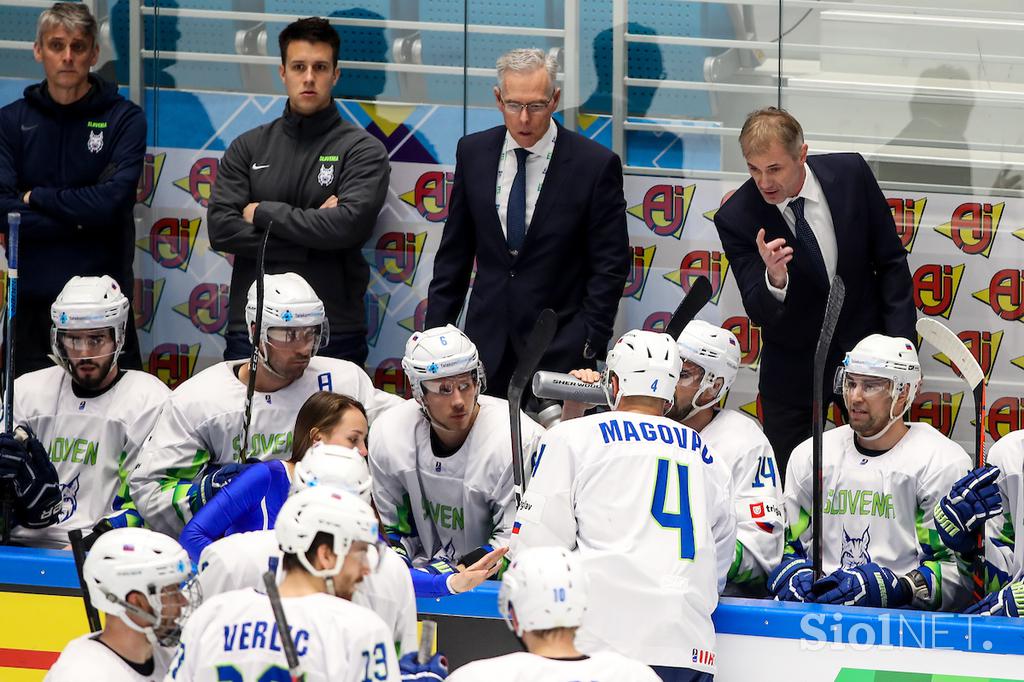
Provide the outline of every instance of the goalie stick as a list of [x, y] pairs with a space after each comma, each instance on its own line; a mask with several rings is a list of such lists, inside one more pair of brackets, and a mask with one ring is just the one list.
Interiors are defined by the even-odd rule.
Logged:
[[[574, 401], [602, 406], [608, 402], [601, 384], [583, 382], [568, 374], [542, 371], [534, 375], [532, 385], [534, 395], [540, 398], [564, 401]], [[709, 279], [699, 275], [695, 280], [666, 325], [665, 330], [673, 339], [677, 339], [682, 330], [689, 324], [710, 300], [713, 292]]]
[[557, 330], [558, 321], [555, 312], [549, 308], [542, 310], [527, 340], [511, 378], [507, 394], [510, 417], [513, 463], [514, 488], [517, 507], [519, 506], [525, 486], [525, 470], [523, 455], [520, 413], [525, 390], [540, 361], [554, 337]]
[[[20, 212], [10, 212], [7, 216], [8, 225], [7, 248], [8, 268], [7, 272], [6, 307], [6, 323], [4, 327], [4, 388], [3, 405], [4, 433], [13, 434], [14, 426], [13, 420], [15, 327], [16, 321], [18, 286], [18, 264], [19, 232], [21, 217]], [[2, 498], [2, 545], [9, 544], [12, 527], [12, 512], [14, 491], [12, 483], [4, 482], [0, 491]]]
[[282, 647], [285, 654], [291, 682], [299, 682], [303, 677], [296, 650], [284, 612], [276, 582], [276, 576], [274, 571], [268, 571], [263, 574], [263, 581], [272, 609]]
[[[985, 466], [985, 436], [987, 416], [986, 395], [986, 380], [984, 372], [971, 352], [956, 334], [943, 324], [931, 318], [922, 318], [917, 321], [916, 330], [924, 340], [946, 355], [971, 389], [974, 397], [975, 411], [975, 442], [974, 465], [976, 469]], [[983, 557], [984, 547], [984, 523], [977, 537], [977, 552], [972, 561], [973, 585], [973, 595], [976, 602], [985, 596]]]
[[845, 296], [845, 286], [843, 280], [836, 274], [831, 283], [821, 330], [814, 355], [812, 409], [812, 470], [814, 475], [812, 483], [812, 564], [815, 580], [822, 578], [823, 473], [823, 437], [824, 423], [823, 404], [824, 374], [833, 336], [841, 313]]

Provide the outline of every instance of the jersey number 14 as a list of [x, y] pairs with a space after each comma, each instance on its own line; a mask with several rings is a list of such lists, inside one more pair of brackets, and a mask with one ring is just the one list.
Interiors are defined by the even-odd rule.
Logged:
[[[651, 506], [651, 515], [662, 528], [678, 530], [679, 535], [681, 560], [693, 560], [695, 556], [695, 545], [689, 495], [688, 474], [688, 466], [666, 459], [658, 459], [657, 464], [657, 472], [655, 488]], [[678, 511], [668, 511], [666, 507], [670, 470], [675, 463], [675, 472], [678, 482], [678, 503], [673, 505]]]

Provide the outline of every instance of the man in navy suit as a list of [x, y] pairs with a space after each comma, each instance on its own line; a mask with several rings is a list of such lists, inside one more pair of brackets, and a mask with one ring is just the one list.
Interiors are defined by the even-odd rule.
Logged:
[[629, 264], [621, 162], [615, 153], [551, 121], [561, 94], [554, 81], [558, 65], [540, 49], [516, 49], [500, 57], [497, 64], [499, 86], [493, 91], [506, 125], [469, 135], [459, 141], [449, 214], [435, 260], [426, 316], [427, 328], [456, 322], [465, 299], [475, 258], [477, 269], [465, 321], [465, 331], [477, 346], [487, 375], [488, 392], [503, 397], [522, 348], [541, 310], [550, 306], [558, 315], [558, 331], [539, 367], [555, 371], [594, 366], [595, 360], [605, 356]]
[[740, 144], [751, 176], [717, 212], [714, 222], [736, 278], [747, 315], [762, 328], [763, 343], [759, 382], [765, 433], [783, 470], [793, 448], [811, 435], [813, 357], [832, 277], [838, 273], [846, 284], [846, 298], [826, 364], [824, 406], [833, 400], [832, 379], [843, 353], [871, 333], [915, 339], [915, 314], [912, 279], [889, 206], [867, 164], [859, 154], [831, 154], [808, 157], [800, 123], [786, 111], [771, 107], [750, 113], [740, 133]]

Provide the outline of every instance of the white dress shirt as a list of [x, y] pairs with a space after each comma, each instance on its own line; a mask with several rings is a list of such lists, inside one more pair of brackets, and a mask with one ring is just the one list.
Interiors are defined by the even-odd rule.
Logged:
[[[525, 219], [528, 231], [533, 214], [551, 158], [557, 134], [557, 126], [551, 121], [547, 130], [534, 146], [527, 148], [531, 153], [526, 160], [526, 208]], [[510, 191], [517, 173], [517, 158], [514, 150], [521, 147], [507, 130], [505, 140], [498, 164], [498, 172], [496, 192], [496, 207], [503, 233], [507, 237], [507, 210]]]
[[[776, 205], [795, 240], [796, 238], [796, 217], [789, 205], [795, 198], [804, 197], [804, 215], [818, 243], [830, 281], [836, 274], [838, 252], [834, 225], [828, 203], [819, 183], [809, 166], [805, 163], [805, 181], [797, 197], [790, 198]], [[781, 289], [774, 287], [768, 278], [767, 268], [764, 274], [768, 289], [777, 300], [784, 302], [788, 288], [789, 278]]]

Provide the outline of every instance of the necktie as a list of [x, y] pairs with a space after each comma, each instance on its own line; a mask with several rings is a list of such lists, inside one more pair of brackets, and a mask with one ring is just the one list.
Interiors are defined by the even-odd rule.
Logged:
[[792, 208], [796, 221], [796, 234], [798, 239], [804, 246], [813, 268], [824, 283], [828, 283], [828, 274], [824, 259], [817, 240], [814, 235], [812, 230], [804, 215], [804, 208], [805, 198], [797, 197], [788, 204]]
[[517, 255], [525, 238], [526, 224], [526, 160], [530, 152], [524, 148], [515, 148], [517, 159], [517, 172], [510, 190], [506, 219], [507, 239], [508, 249], [513, 255]]

